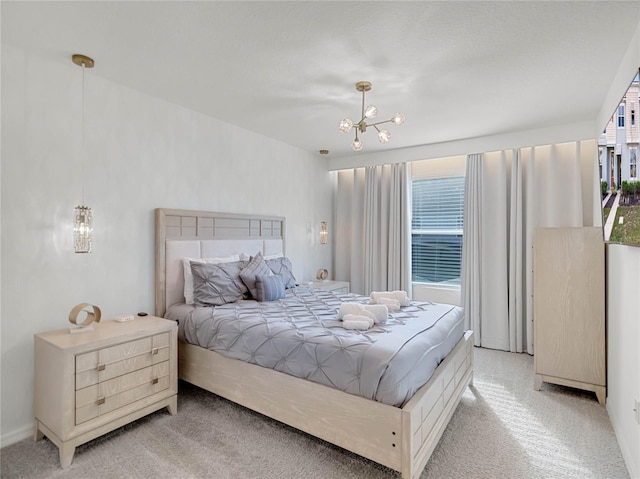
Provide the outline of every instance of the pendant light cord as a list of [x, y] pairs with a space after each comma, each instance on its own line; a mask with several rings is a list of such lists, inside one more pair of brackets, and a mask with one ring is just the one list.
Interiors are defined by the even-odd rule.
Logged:
[[81, 129], [82, 127], [81, 136], [81, 196], [82, 206], [85, 206], [84, 187], [84, 178], [85, 174], [84, 167], [85, 147], [84, 143], [85, 127], [84, 123], [85, 121], [85, 62], [82, 62], [82, 99], [81, 122]]

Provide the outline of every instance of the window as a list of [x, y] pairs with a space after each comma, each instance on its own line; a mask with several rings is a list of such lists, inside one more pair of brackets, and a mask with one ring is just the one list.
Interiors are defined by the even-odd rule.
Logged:
[[630, 174], [630, 178], [637, 178], [637, 148], [630, 148], [629, 151]]
[[625, 106], [623, 105], [619, 105], [618, 110], [618, 121], [617, 126], [622, 129], [625, 125]]
[[603, 153], [603, 149], [601, 146], [598, 151], [598, 155], [599, 171], [599, 177], [602, 181], [602, 173]]
[[420, 179], [413, 181], [412, 200], [412, 278], [413, 282], [460, 285], [462, 256], [463, 219], [464, 201], [464, 177], [448, 177], [446, 178]]
[[633, 103], [631, 103], [630, 117], [631, 125], [634, 126], [635, 124], [635, 104]]

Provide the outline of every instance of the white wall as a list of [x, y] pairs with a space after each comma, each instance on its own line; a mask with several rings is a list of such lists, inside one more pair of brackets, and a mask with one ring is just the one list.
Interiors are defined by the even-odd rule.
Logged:
[[328, 172], [326, 160], [293, 147], [99, 78], [99, 58], [95, 69], [86, 71], [85, 166], [85, 201], [94, 212], [95, 249], [91, 255], [72, 254], [72, 218], [74, 207], [81, 202], [81, 70], [69, 60], [36, 58], [6, 44], [2, 48], [2, 129], [1, 226], [2, 230], [1, 273], [1, 437], [3, 446], [30, 435], [33, 419], [33, 333], [68, 327], [68, 313], [76, 303], [87, 302], [100, 306], [106, 319], [122, 313], [153, 310], [153, 211], [155, 207], [196, 209], [285, 216], [287, 249], [298, 281], [314, 279], [316, 269], [332, 263], [332, 247], [318, 243], [320, 221], [332, 223], [334, 174]]
[[640, 247], [613, 244], [607, 244], [607, 297], [608, 345], [607, 409], [626, 463], [632, 478], [640, 478], [640, 424], [635, 420], [634, 400], [640, 401]]

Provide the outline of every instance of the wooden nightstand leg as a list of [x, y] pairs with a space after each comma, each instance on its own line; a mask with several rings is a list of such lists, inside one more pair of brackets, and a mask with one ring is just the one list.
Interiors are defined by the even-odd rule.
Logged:
[[170, 403], [167, 406], [168, 412], [172, 415], [176, 415], [177, 413], [177, 395], [175, 395], [170, 399]]
[[603, 406], [606, 405], [606, 388], [603, 386], [595, 386], [595, 391], [599, 404]]
[[40, 432], [39, 424], [39, 421], [36, 420], [34, 424], [34, 441], [38, 441], [44, 438], [44, 434], [41, 430]]
[[59, 448], [59, 454], [61, 467], [64, 469], [70, 466], [73, 460], [74, 455], [76, 447], [69, 444], [62, 444]]

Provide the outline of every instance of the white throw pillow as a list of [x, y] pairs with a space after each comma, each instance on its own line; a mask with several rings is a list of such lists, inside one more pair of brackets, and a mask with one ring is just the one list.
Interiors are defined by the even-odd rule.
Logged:
[[229, 262], [240, 261], [240, 255], [232, 255], [225, 257], [203, 258], [183, 258], [184, 282], [184, 295], [186, 304], [194, 304], [194, 298], [193, 277], [190, 263], [192, 262], [216, 264], [227, 263]]

